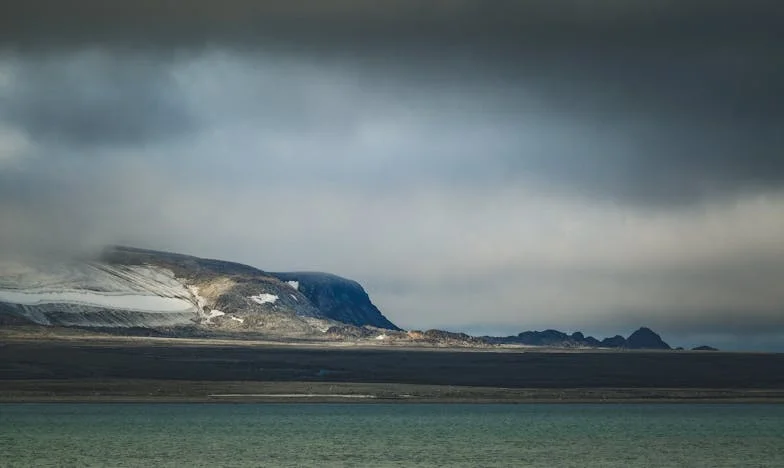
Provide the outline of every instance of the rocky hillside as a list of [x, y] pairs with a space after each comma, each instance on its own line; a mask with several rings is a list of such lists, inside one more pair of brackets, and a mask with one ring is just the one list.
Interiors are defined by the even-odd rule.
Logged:
[[342, 324], [398, 330], [370, 301], [368, 295], [358, 283], [337, 276], [319, 273], [269, 273], [246, 265], [185, 255], [124, 247], [106, 249], [101, 258], [58, 265], [6, 263], [0, 265], [0, 315], [5, 323], [24, 321], [47, 325], [112, 328], [164, 328], [196, 331], [257, 332], [281, 337], [325, 335], [329, 328]]

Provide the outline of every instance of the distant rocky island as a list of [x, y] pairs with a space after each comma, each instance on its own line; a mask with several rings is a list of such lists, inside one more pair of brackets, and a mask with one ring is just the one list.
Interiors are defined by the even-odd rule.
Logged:
[[525, 331], [515, 336], [501, 337], [493, 337], [487, 336], [481, 338], [487, 342], [499, 344], [518, 344], [534, 346], [560, 347], [569, 348], [579, 347], [600, 348], [645, 349], [656, 349], [667, 350], [672, 349], [658, 334], [646, 327], [641, 327], [627, 338], [617, 335], [599, 340], [591, 336], [586, 336], [581, 332], [575, 332], [570, 335], [557, 330], [533, 331]]
[[[263, 339], [280, 341], [305, 340], [328, 342], [369, 342], [374, 344], [479, 347], [506, 346], [528, 346], [558, 348], [587, 348], [672, 350], [658, 334], [644, 326], [625, 338], [620, 335], [599, 339], [576, 332], [569, 334], [556, 330], [528, 331], [507, 337], [475, 336], [441, 330], [402, 330], [381, 313], [358, 282], [332, 274], [316, 272], [268, 272], [243, 264], [160, 251], [116, 246], [106, 249], [99, 257], [55, 264], [37, 262], [0, 264], [0, 326], [66, 327], [128, 335], [217, 338]], [[715, 349], [702, 346], [694, 349], [702, 351]]]

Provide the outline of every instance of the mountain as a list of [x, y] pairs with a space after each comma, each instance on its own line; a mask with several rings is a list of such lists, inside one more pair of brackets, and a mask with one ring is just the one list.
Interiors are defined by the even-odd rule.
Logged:
[[372, 303], [363, 288], [356, 282], [330, 274], [318, 273], [271, 273], [246, 265], [179, 254], [126, 247], [111, 247], [98, 258], [57, 264], [6, 262], [0, 265], [0, 323], [30, 322], [43, 325], [113, 328], [175, 329], [190, 333], [213, 332], [254, 332], [278, 337], [323, 336], [330, 327], [342, 324], [398, 330]]

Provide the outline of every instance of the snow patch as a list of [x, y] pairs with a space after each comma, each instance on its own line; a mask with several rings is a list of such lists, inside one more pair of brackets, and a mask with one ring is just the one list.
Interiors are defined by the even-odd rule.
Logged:
[[385, 334], [381, 334], [377, 336], [374, 338], [377, 340], [383, 340], [387, 339], [387, 335]]
[[187, 300], [174, 297], [164, 297], [149, 295], [119, 293], [115, 292], [101, 292], [84, 290], [80, 291], [70, 290], [58, 291], [0, 290], [0, 302], [32, 306], [51, 304], [71, 304], [133, 311], [159, 313], [191, 311], [194, 306]]
[[237, 317], [233, 316], [230, 316], [229, 318], [234, 321], [241, 323], [244, 323], [244, 319], [242, 318]]
[[218, 317], [226, 315], [225, 313], [219, 310], [215, 309], [209, 312], [206, 316], [206, 318], [201, 322], [204, 324], [213, 324], [212, 319]]
[[258, 295], [249, 297], [251, 300], [261, 305], [269, 303], [270, 304], [275, 304], [279, 298], [277, 295], [263, 293]]
[[294, 280], [290, 281], [287, 281], [287, 285], [288, 284], [297, 291], [299, 288], [299, 282]]
[[296, 301], [298, 301], [298, 297], [297, 299], [296, 295], [292, 294], [290, 296]]

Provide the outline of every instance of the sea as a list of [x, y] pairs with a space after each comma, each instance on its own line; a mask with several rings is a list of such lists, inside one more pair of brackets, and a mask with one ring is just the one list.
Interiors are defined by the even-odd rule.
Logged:
[[457, 467], [784, 467], [784, 405], [748, 404], [398, 404], [168, 404], [31, 403], [25, 404], [0, 404], [0, 467]]

